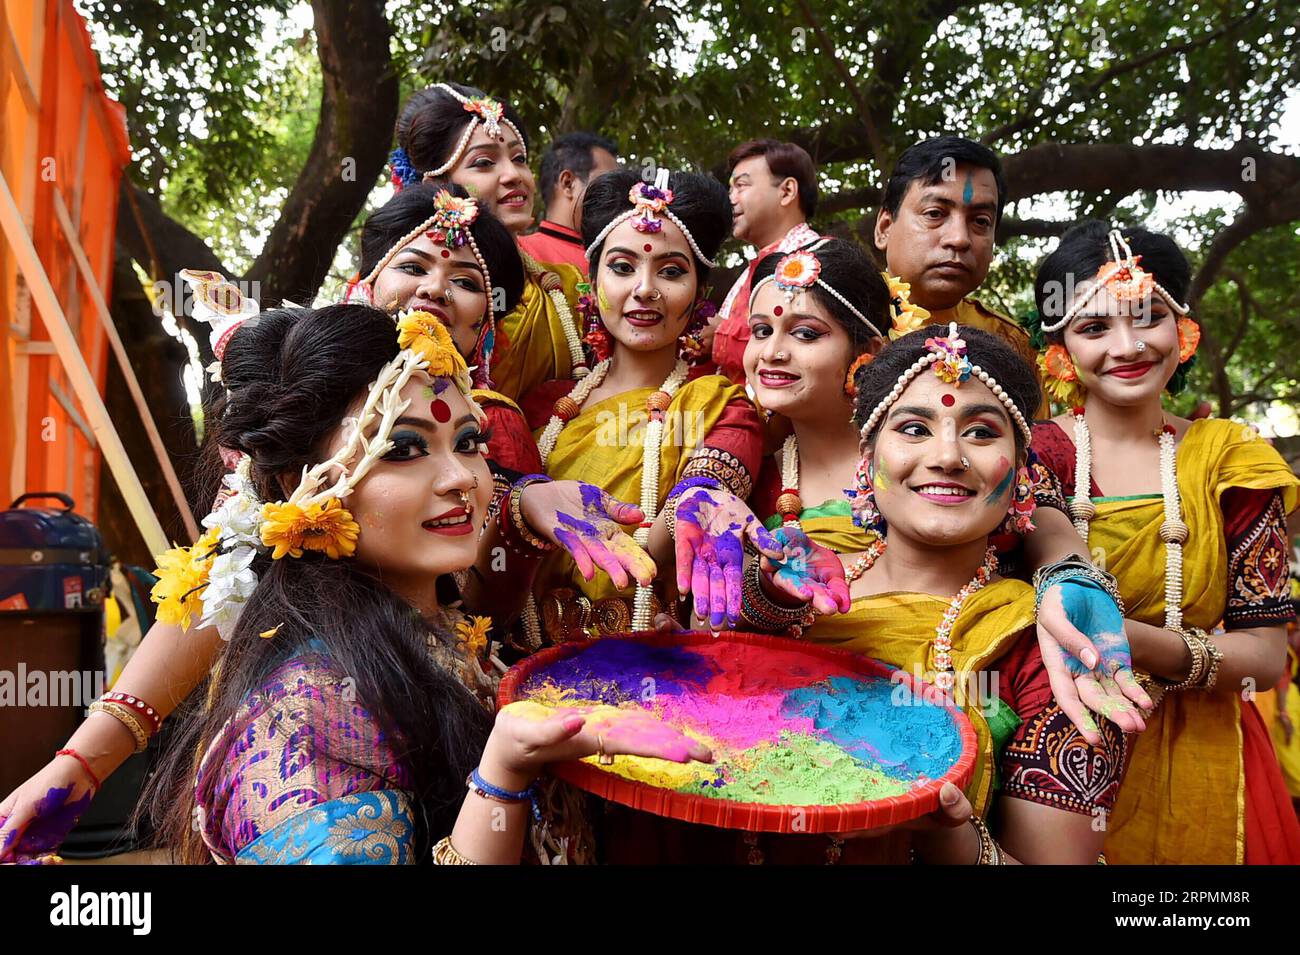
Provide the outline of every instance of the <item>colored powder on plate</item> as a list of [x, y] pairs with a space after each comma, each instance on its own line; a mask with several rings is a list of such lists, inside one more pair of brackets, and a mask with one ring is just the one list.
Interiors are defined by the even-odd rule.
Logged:
[[708, 682], [707, 693], [741, 696], [762, 692], [802, 687], [821, 682], [832, 676], [853, 677], [853, 671], [841, 663], [803, 653], [726, 641], [696, 645], [692, 649], [714, 666], [716, 675]]
[[782, 709], [787, 693], [783, 689], [740, 696], [716, 694], [686, 694], [658, 699], [656, 709], [662, 718], [680, 727], [706, 728], [720, 742], [732, 749], [742, 750], [763, 742], [776, 743], [783, 731], [812, 733], [815, 724], [810, 717], [784, 715]]
[[735, 757], [723, 771], [724, 785], [700, 785], [698, 789], [683, 790], [710, 797], [765, 804], [819, 806], [879, 800], [909, 792], [909, 783], [892, 777], [880, 767], [859, 762], [835, 744], [806, 733], [784, 733], [778, 743], [760, 745]]
[[816, 728], [853, 755], [867, 762], [877, 762], [897, 776], [939, 778], [954, 765], [961, 753], [961, 741], [952, 717], [945, 708], [927, 702], [883, 678], [854, 679], [832, 676], [825, 687], [811, 687], [795, 690], [787, 695], [785, 715], [811, 718]]
[[610, 639], [597, 642], [575, 654], [553, 662], [529, 678], [522, 690], [530, 696], [549, 682], [562, 689], [572, 690], [577, 696], [614, 705], [628, 701], [650, 700], [659, 695], [679, 693], [688, 688], [703, 689], [716, 672], [715, 665], [689, 647], [654, 647], [633, 640]]

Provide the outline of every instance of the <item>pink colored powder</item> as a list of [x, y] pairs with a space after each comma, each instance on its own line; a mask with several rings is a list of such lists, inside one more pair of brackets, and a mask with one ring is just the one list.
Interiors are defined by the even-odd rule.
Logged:
[[815, 721], [811, 718], [783, 716], [781, 710], [788, 691], [762, 692], [738, 696], [717, 693], [710, 685], [709, 696], [695, 695], [662, 695], [655, 700], [656, 708], [667, 721], [677, 726], [706, 727], [714, 739], [736, 749], [745, 749], [762, 742], [777, 742], [782, 731], [813, 734]]

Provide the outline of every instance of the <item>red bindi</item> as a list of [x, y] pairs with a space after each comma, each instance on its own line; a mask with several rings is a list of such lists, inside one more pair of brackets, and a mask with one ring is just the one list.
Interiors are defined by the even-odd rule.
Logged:
[[943, 394], [941, 397], [942, 404], [946, 407], [952, 407], [955, 403], [955, 397], [951, 394]]
[[779, 317], [783, 312], [783, 308], [779, 305], [774, 307], [774, 314]]
[[445, 423], [449, 421], [451, 417], [451, 410], [449, 406], [446, 402], [439, 398], [431, 402], [430, 407], [430, 412], [437, 423]]
[[444, 258], [450, 258], [450, 251], [444, 248], [441, 252], [441, 256]]
[[648, 253], [652, 251], [653, 247], [651, 243], [647, 243], [643, 245], [643, 250]]

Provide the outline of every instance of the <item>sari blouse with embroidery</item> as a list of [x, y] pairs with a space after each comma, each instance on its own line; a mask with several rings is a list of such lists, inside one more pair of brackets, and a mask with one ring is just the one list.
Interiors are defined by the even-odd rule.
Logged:
[[277, 667], [259, 689], [248, 697], [203, 753], [195, 780], [201, 837], [217, 863], [258, 864], [404, 864], [413, 862], [414, 829], [411, 799], [412, 775], [398, 754], [402, 751], [356, 698], [354, 682], [341, 673], [326, 654], [309, 646]]

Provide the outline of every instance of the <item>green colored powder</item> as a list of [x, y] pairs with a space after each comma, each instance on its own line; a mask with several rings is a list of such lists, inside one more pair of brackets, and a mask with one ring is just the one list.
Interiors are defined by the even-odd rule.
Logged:
[[909, 783], [891, 777], [877, 765], [856, 759], [834, 744], [808, 734], [783, 731], [779, 744], [764, 743], [731, 758], [715, 783], [693, 783], [680, 787], [680, 791], [722, 799], [773, 805], [832, 805], [878, 800], [909, 792]]

